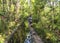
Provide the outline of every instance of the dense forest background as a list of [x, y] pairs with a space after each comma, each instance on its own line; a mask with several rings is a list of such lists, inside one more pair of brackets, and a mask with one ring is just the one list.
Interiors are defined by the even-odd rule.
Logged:
[[[26, 36], [26, 33], [29, 32], [28, 22], [27, 19], [30, 14], [32, 15], [33, 21], [32, 26], [38, 34], [42, 39], [44, 43], [60, 43], [60, 0], [0, 0], [0, 43], [4, 43], [5, 39], [8, 38], [8, 37], [17, 26], [20, 26], [18, 28], [20, 29], [17, 31], [21, 33], [19, 33], [15, 32], [17, 33], [13, 36], [15, 41], [16, 40], [18, 40], [16, 39], [20, 40], [21, 43], [23, 43]], [[20, 35], [17, 35], [18, 34]]]

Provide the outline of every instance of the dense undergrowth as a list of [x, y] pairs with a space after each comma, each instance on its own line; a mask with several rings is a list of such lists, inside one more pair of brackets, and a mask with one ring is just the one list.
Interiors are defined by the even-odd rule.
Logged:
[[16, 35], [14, 32], [14, 36], [13, 34], [11, 41], [12, 39], [15, 40], [13, 43], [17, 43], [17, 39], [18, 40], [22, 43], [23, 43], [25, 38], [26, 38], [26, 34], [29, 32], [28, 21], [28, 17], [31, 13], [33, 19], [32, 20], [33, 24], [32, 22], [32, 26], [40, 37], [41, 37], [44, 43], [60, 43], [60, 1], [58, 0], [31, 0], [29, 4], [29, 0], [0, 0], [0, 43], [3, 43], [6, 38], [8, 38], [8, 37], [11, 33], [17, 26], [18, 25], [20, 24], [19, 28], [20, 27], [18, 31], [17, 29]]

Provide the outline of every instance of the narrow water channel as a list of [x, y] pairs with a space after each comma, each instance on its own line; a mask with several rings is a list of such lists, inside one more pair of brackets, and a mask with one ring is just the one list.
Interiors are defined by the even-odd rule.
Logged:
[[24, 43], [33, 43], [33, 39], [31, 33], [29, 33], [31, 32], [27, 33], [26, 38]]

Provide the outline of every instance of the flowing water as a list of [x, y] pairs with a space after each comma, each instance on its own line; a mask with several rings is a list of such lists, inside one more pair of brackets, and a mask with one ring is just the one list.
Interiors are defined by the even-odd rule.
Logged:
[[33, 43], [33, 39], [31, 33], [29, 32], [26, 36], [25, 42], [23, 43]]

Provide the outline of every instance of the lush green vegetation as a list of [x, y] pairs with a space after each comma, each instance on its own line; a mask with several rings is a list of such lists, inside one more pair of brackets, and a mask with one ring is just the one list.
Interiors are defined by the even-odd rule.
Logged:
[[[20, 40], [21, 43], [25, 42], [24, 41], [23, 39], [25, 39], [27, 31], [28, 33], [29, 31], [28, 23], [27, 19], [30, 14], [31, 14], [33, 19], [33, 24], [32, 22], [33, 25], [32, 26], [41, 38], [42, 38], [43, 42], [48, 43], [60, 43], [60, 11], [59, 13], [60, 9], [60, 5], [59, 7], [60, 3], [60, 1], [56, 0], [31, 0], [29, 4], [28, 1], [29, 0], [0, 0], [0, 43], [3, 43], [5, 39], [6, 38], [10, 35], [13, 30], [19, 25], [20, 25], [19, 28], [20, 26], [19, 30], [16, 30], [19, 31], [20, 29], [20, 35], [19, 32], [17, 32], [17, 33], [13, 35], [14, 39], [14, 40], [18, 40], [16, 39]], [[51, 4], [52, 1], [53, 4]], [[19, 34], [18, 36], [16, 35]]]

